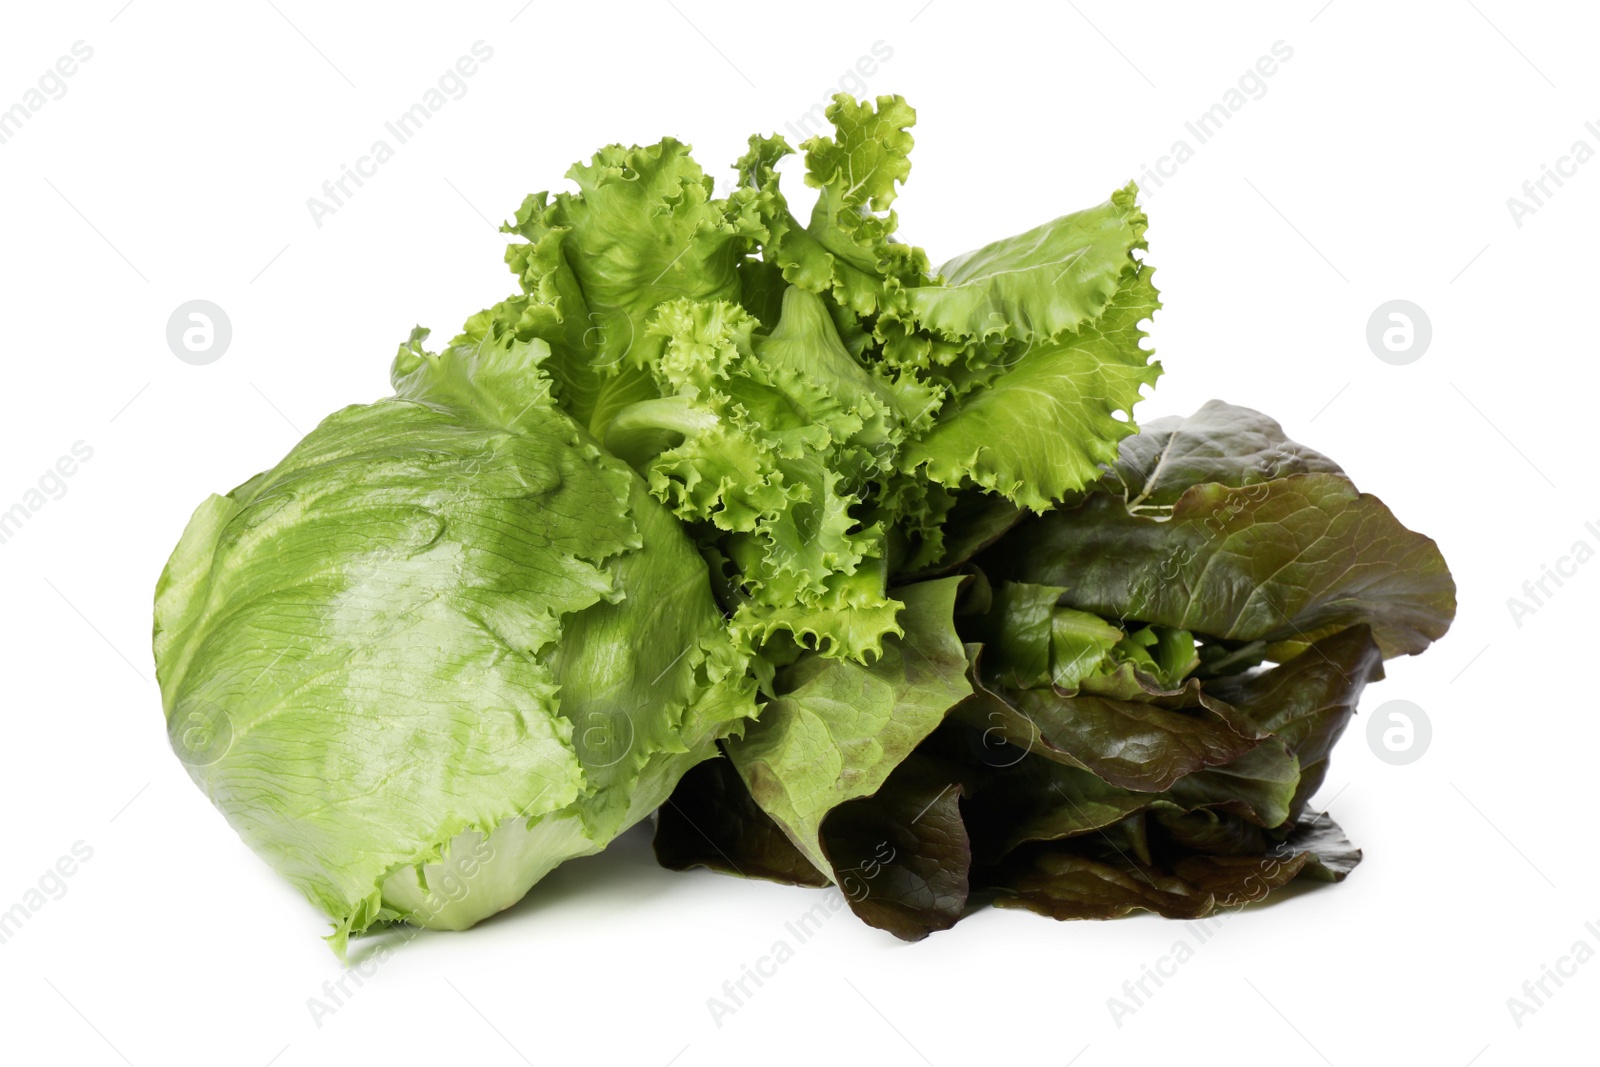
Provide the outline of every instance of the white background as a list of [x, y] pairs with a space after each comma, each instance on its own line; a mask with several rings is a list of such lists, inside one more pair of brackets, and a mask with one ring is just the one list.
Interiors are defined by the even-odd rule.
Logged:
[[[1506, 604], [1581, 539], [1600, 547], [1592, 442], [1600, 160], [1584, 165], [1518, 226], [1506, 202], [1600, 123], [1594, 11], [1580, 4], [1304, 2], [1226, 5], [934, 3], [762, 5], [732, 3], [353, 5], [107, 1], [10, 7], [0, 39], [0, 108], [9, 107], [80, 39], [94, 54], [0, 151], [0, 332], [0, 511], [19, 501], [80, 440], [94, 453], [0, 550], [5, 595], [2, 910], [81, 841], [93, 854], [0, 950], [0, 1040], [10, 1063], [288, 1065], [376, 1060], [497, 1064], [975, 1063], [1521, 1064], [1590, 1062], [1600, 962], [1586, 964], [1518, 1028], [1505, 1002], [1600, 926], [1593, 834], [1595, 721], [1593, 624], [1600, 560], [1586, 564], [1520, 621]], [[602, 143], [684, 138], [719, 181], [751, 132], [785, 130], [880, 41], [892, 51], [865, 89], [904, 94], [920, 112], [912, 178], [899, 203], [903, 234], [941, 259], [1099, 200], [1185, 138], [1196, 152], [1149, 200], [1151, 259], [1165, 300], [1153, 336], [1167, 372], [1138, 417], [1189, 412], [1210, 396], [1267, 410], [1442, 546], [1461, 588], [1456, 628], [1424, 658], [1393, 662], [1340, 748], [1322, 798], [1367, 856], [1350, 881], [1237, 915], [1203, 947], [1185, 925], [1153, 918], [1071, 924], [991, 909], [914, 946], [837, 915], [719, 1028], [706, 1005], [819, 897], [816, 891], [657, 869], [641, 832], [554, 874], [517, 909], [466, 934], [416, 936], [318, 1025], [306, 1003], [340, 974], [319, 916], [240, 844], [168, 750], [148, 649], [151, 589], [194, 504], [272, 464], [328, 411], [383, 395], [393, 348], [417, 322], [450, 336], [466, 316], [512, 291], [494, 224]], [[319, 229], [305, 205], [480, 38], [494, 55], [427, 127]], [[194, 297], [216, 301], [232, 318], [232, 347], [208, 367], [180, 363], [164, 342], [167, 316]], [[1395, 297], [1417, 302], [1432, 318], [1432, 347], [1410, 366], [1381, 363], [1364, 340], [1372, 309]], [[1432, 748], [1410, 766], [1386, 765], [1366, 745], [1365, 720], [1388, 699], [1413, 700], [1433, 721]], [[1279, 40], [1294, 54], [1207, 144], [1185, 131]], [[1184, 939], [1198, 951], [1117, 1026], [1106, 1002]]]

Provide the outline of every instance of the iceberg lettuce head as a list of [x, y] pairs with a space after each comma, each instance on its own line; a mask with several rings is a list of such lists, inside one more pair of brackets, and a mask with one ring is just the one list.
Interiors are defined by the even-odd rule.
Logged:
[[673, 517], [632, 470], [604, 450], [551, 399], [546, 342], [503, 339], [427, 352], [419, 329], [394, 361], [395, 396], [330, 415], [274, 468], [199, 506], [159, 580], [155, 618], [155, 652], [171, 742], [193, 778], [250, 846], [335, 921], [333, 945], [342, 953], [348, 935], [389, 920], [458, 930], [511, 905], [556, 864], [597, 850], [661, 804], [681, 776], [754, 712], [754, 681], [713, 597], [706, 564]]

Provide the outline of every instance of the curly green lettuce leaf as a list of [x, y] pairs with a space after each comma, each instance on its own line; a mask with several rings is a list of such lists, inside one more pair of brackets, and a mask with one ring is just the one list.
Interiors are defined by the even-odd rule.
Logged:
[[868, 558], [853, 574], [834, 573], [824, 582], [824, 592], [812, 603], [766, 603], [740, 592], [729, 625], [741, 648], [759, 650], [760, 657], [780, 666], [811, 651], [825, 657], [870, 663], [880, 656], [886, 641], [901, 634], [901, 602], [885, 592], [885, 570], [882, 559]]
[[619, 363], [648, 368], [654, 353], [646, 328], [654, 309], [669, 299], [718, 300], [738, 298], [737, 262], [766, 231], [753, 214], [743, 210], [750, 198], [712, 200], [713, 184], [690, 155], [689, 146], [669, 138], [646, 148], [603, 147], [587, 164], [575, 164], [566, 175], [579, 186], [578, 194], [557, 194], [543, 223], [568, 227], [563, 243], [569, 263], [583, 291], [596, 332], [594, 348], [603, 367]]
[[530, 194], [504, 231], [521, 235], [527, 243], [508, 246], [507, 259], [524, 292], [471, 318], [457, 343], [510, 333], [522, 340], [544, 339], [553, 352], [547, 366], [564, 409], [598, 437], [619, 409], [656, 396], [650, 368], [660, 343], [646, 328], [656, 308], [670, 299], [739, 300], [747, 255], [769, 235], [758, 210], [759, 192], [741, 188], [725, 199], [712, 199], [713, 184], [690, 155], [690, 146], [666, 137], [649, 147], [610, 145], [568, 171], [579, 192]]
[[1116, 460], [1119, 442], [1136, 432], [1130, 415], [1144, 385], [1152, 385], [1162, 370], [1140, 342], [1145, 335], [1139, 324], [1160, 306], [1149, 268], [1141, 266], [1126, 277], [1098, 318], [1060, 336], [1032, 343], [982, 387], [944, 405], [930, 430], [905, 450], [903, 466], [951, 489], [970, 483], [1038, 513], [1102, 477], [1103, 468]]
[[806, 183], [820, 191], [808, 224], [802, 227], [791, 214], [779, 188], [775, 164], [793, 151], [781, 137], [751, 137], [749, 152], [736, 163], [743, 188], [759, 194], [756, 206], [770, 235], [763, 255], [780, 270], [785, 280], [808, 291], [828, 295], [837, 306], [859, 316], [880, 313], [897, 300], [903, 288], [927, 282], [930, 264], [922, 250], [893, 239], [899, 221], [890, 207], [909, 174], [915, 111], [899, 96], [879, 96], [875, 102], [859, 102], [841, 92], [824, 111], [836, 129], [832, 137], [817, 136], [805, 142]]
[[1005, 498], [974, 489], [952, 494], [940, 487], [931, 487], [940, 489], [944, 499], [937, 515], [930, 515], [930, 529], [922, 533], [908, 554], [899, 577], [907, 581], [936, 577], [953, 572], [999, 539], [1028, 514]]
[[1144, 235], [1149, 221], [1136, 202], [1137, 187], [1131, 183], [1103, 203], [960, 255], [939, 267], [940, 283], [906, 290], [906, 315], [921, 329], [955, 341], [1028, 342], [1053, 338], [1101, 318], [1126, 280], [1140, 268], [1131, 253], [1148, 247]]
[[624, 409], [607, 429], [607, 446], [646, 473], [653, 491], [684, 521], [708, 524], [719, 532], [725, 554], [739, 569], [743, 598], [733, 627], [755, 650], [779, 632], [826, 654], [865, 660], [878, 654], [884, 637], [897, 632], [897, 603], [885, 590], [885, 525], [858, 516], [865, 489], [891, 471], [904, 435], [903, 420], [887, 387], [844, 348], [821, 297], [790, 285], [783, 298], [781, 318], [769, 334], [745, 308], [730, 302], [668, 301], [652, 316], [649, 332], [662, 340], [661, 354], [652, 369], [663, 397]]
[[556, 398], [566, 412], [592, 432], [616, 406], [654, 396], [653, 385], [648, 374], [599, 355], [602, 332], [592, 314], [563, 244], [571, 228], [554, 220], [548, 192], [527, 196], [512, 220], [501, 227], [502, 232], [518, 234], [526, 241], [507, 245], [504, 259], [519, 281], [522, 292], [470, 317], [451, 347], [510, 338], [526, 342], [541, 339], [551, 350], [542, 367], [552, 380]]

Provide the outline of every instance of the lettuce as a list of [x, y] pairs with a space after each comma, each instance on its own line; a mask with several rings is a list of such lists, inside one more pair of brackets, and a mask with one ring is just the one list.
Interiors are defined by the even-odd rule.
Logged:
[[[814, 725], [796, 726], [784, 760], [768, 759], [758, 740], [768, 721], [724, 745], [737, 775], [717, 779], [726, 818], [695, 843], [677, 819], [662, 817], [656, 847], [665, 864], [740, 870], [745, 842], [762, 840], [764, 864], [744, 873], [806, 884], [820, 876], [847, 886], [850, 906], [863, 920], [911, 940], [951, 925], [979, 898], [1060, 918], [1111, 918], [1137, 909], [1187, 919], [1261, 898], [1295, 878], [1340, 881], [1361, 859], [1331, 818], [1307, 808], [1366, 684], [1382, 678], [1384, 658], [1419, 652], [1446, 631], [1455, 611], [1454, 585], [1434, 542], [1403, 527], [1378, 499], [1359, 493], [1331, 460], [1286, 438], [1276, 423], [1257, 412], [1212, 401], [1190, 418], [1152, 421], [1087, 488], [1041, 515], [992, 506], [959, 511], [978, 530], [950, 538], [963, 548], [939, 563], [951, 577], [912, 575], [892, 593], [958, 586], [945, 600], [966, 665], [944, 661], [944, 677], [963, 669], [968, 690], [936, 717], [906, 699], [909, 714], [876, 720], [862, 714], [864, 689], [847, 710], [801, 700]], [[872, 763], [877, 792], [839, 789], [852, 779], [838, 753]], [[681, 783], [672, 807], [694, 810], [699, 778]], [[820, 677], [828, 668], [799, 660], [788, 676]], [[796, 795], [808, 798], [803, 823], [793, 818]], [[776, 829], [795, 850], [781, 857]]]
[[749, 672], [724, 630], [702, 560], [638, 477], [556, 409], [540, 365], [550, 357], [543, 341], [515, 341], [426, 353], [419, 330], [395, 359], [395, 397], [331, 415], [272, 470], [200, 505], [162, 574], [156, 597], [155, 656], [173, 741], [191, 776], [249, 844], [335, 922], [334, 947], [374, 924], [394, 920], [457, 930], [508, 906], [557, 863], [597, 850], [656, 807], [683, 773], [755, 710]]
[[[517, 292], [473, 315], [438, 353], [419, 327], [393, 360], [393, 397], [335, 412], [270, 470], [199, 506], [156, 589], [155, 654], [171, 742], [193, 778], [249, 845], [334, 921], [333, 945], [386, 922], [457, 930], [511, 905], [557, 863], [596, 851], [654, 811], [660, 861], [842, 890], [862, 919], [910, 940], [950, 926], [980, 899], [1069, 919], [1142, 910], [1192, 917], [1303, 877], [1342, 879], [1360, 858], [1329, 818], [1307, 810], [1335, 743], [1386, 657], [1421, 652], [1451, 624], [1455, 588], [1437, 547], [1263, 414], [1213, 401], [1191, 417], [1135, 425], [1132, 410], [1161, 374], [1144, 329], [1160, 307], [1136, 187], [942, 263], [900, 238], [894, 204], [910, 175], [915, 113], [901, 97], [840, 97], [826, 110], [834, 131], [793, 148], [779, 136], [753, 136], [724, 197], [681, 142], [605, 147], [569, 171], [571, 190], [530, 194], [504, 228]], [[804, 223], [792, 213], [777, 168], [796, 149], [817, 203]]]
[[[471, 318], [456, 345], [506, 337], [547, 342], [555, 402], [646, 479], [652, 492], [726, 565], [732, 628], [745, 651], [777, 666], [807, 651], [864, 664], [883, 654], [885, 638], [900, 636], [901, 601], [889, 591], [889, 574], [903, 555], [932, 560], [942, 553], [944, 518], [963, 487], [980, 488], [1038, 512], [1096, 480], [1134, 427], [1127, 416], [1161, 370], [1141, 343], [1140, 323], [1160, 305], [1142, 254], [1146, 221], [1130, 185], [1102, 204], [956, 258], [935, 273], [923, 251], [898, 240], [892, 204], [909, 173], [915, 112], [898, 96], [861, 103], [841, 94], [828, 109], [835, 135], [805, 142], [805, 181], [820, 193], [806, 225], [791, 215], [775, 166], [793, 150], [779, 137], [751, 137], [735, 189], [722, 200], [682, 143], [668, 139], [648, 148], [609, 146], [569, 172], [579, 191], [531, 195], [505, 230], [524, 238], [506, 253], [523, 291]], [[1047, 425], [1071, 426], [1071, 433], [1038, 433]]]

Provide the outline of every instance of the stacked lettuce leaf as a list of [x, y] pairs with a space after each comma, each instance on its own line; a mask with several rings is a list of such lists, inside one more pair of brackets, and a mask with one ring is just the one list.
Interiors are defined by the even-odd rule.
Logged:
[[415, 331], [394, 361], [395, 397], [334, 414], [275, 468], [199, 508], [158, 588], [156, 658], [173, 742], [193, 776], [249, 843], [335, 921], [334, 941], [390, 921], [459, 929], [511, 904], [557, 862], [596, 850], [661, 804], [655, 847], [663, 863], [842, 888], [863, 919], [909, 939], [952, 924], [979, 898], [1064, 917], [1117, 916], [1137, 907], [1183, 917], [1260, 894], [1297, 876], [1340, 879], [1360, 857], [1329, 819], [1307, 809], [1362, 689], [1390, 655], [1418, 653], [1449, 626], [1455, 591], [1438, 550], [1262, 414], [1213, 402], [1189, 419], [1134, 425], [1131, 410], [1159, 374], [1142, 328], [1159, 306], [1134, 189], [940, 265], [898, 238], [893, 202], [910, 169], [912, 109], [898, 96], [863, 103], [841, 95], [827, 111], [836, 131], [800, 146], [816, 205], [802, 224], [781, 192], [782, 137], [754, 137], [723, 199], [680, 141], [604, 149], [569, 172], [577, 190], [528, 197], [506, 228], [519, 292], [479, 313], [438, 353]]
[[777, 694], [743, 736], [726, 744], [729, 761], [702, 765], [686, 775], [659, 819], [656, 848], [663, 863], [842, 886], [856, 914], [907, 939], [950, 926], [979, 898], [1063, 918], [1106, 918], [1141, 909], [1186, 919], [1261, 898], [1297, 876], [1339, 881], [1361, 858], [1329, 817], [1308, 808], [1365, 685], [1382, 677], [1384, 657], [1420, 651], [1445, 631], [1454, 612], [1454, 585], [1434, 542], [1402, 527], [1378, 499], [1359, 493], [1329, 459], [1286, 438], [1277, 423], [1252, 410], [1212, 401], [1190, 418], [1153, 420], [1094, 484], [1042, 515], [1017, 515], [998, 531], [986, 517], [937, 577], [914, 575], [893, 590], [905, 604], [905, 638], [888, 643], [892, 655], [869, 667], [804, 658], [778, 675]]

